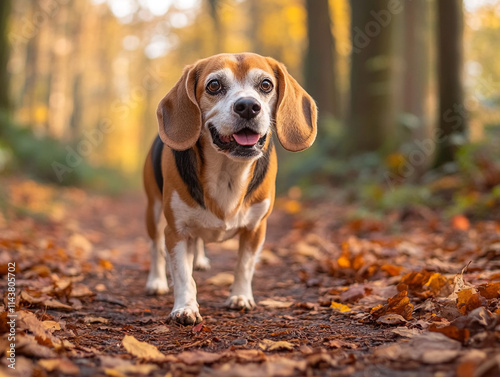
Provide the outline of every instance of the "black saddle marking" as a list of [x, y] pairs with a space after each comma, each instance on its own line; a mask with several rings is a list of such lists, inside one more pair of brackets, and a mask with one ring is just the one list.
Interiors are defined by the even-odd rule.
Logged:
[[152, 161], [155, 179], [161, 194], [163, 192], [163, 185], [162, 162], [162, 153], [164, 144], [163, 143], [159, 136], [157, 136], [153, 143], [152, 150]]
[[269, 165], [271, 153], [274, 148], [274, 143], [271, 135], [269, 135], [270, 139], [269, 144], [262, 157], [257, 160], [253, 175], [248, 187], [245, 195], [245, 199], [249, 197], [262, 183], [267, 173]]

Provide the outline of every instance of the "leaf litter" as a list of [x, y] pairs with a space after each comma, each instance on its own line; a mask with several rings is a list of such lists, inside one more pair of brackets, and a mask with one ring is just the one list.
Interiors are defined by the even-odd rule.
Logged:
[[[203, 323], [188, 328], [168, 323], [166, 317], [173, 304], [172, 293], [162, 297], [148, 297], [143, 292], [148, 268], [148, 243], [142, 224], [143, 198], [135, 193], [116, 198], [88, 194], [80, 189], [63, 189], [12, 180], [7, 182], [9, 199], [0, 223], [0, 271], [4, 301], [1, 307], [0, 324], [2, 357], [0, 375], [143, 376], [321, 376], [326, 375], [363, 376], [378, 368], [390, 377], [413, 371], [423, 376], [447, 375], [489, 377], [500, 374], [500, 223], [493, 220], [471, 220], [463, 215], [447, 220], [431, 212], [424, 218], [414, 218], [394, 212], [383, 222], [371, 219], [348, 220], [349, 206], [325, 202], [302, 205], [300, 211], [291, 211], [286, 200], [279, 201], [270, 221], [264, 257], [255, 274], [254, 289], [258, 308], [253, 311], [229, 311], [222, 306], [231, 285], [237, 243], [233, 240], [209, 247], [208, 254], [212, 261], [212, 271], [195, 271]], [[14, 372], [6, 367], [7, 325], [5, 292], [7, 264], [16, 262], [16, 350], [17, 367]], [[110, 217], [131, 219], [118, 226]], [[23, 189], [30, 201], [23, 202]]]

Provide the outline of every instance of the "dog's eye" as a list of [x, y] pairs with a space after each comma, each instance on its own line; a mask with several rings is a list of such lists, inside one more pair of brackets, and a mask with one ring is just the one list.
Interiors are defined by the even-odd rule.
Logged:
[[267, 79], [266, 79], [262, 81], [260, 85], [260, 88], [263, 92], [268, 93], [273, 89], [273, 85], [271, 81]]
[[212, 80], [208, 83], [206, 88], [209, 94], [216, 94], [220, 92], [222, 88], [222, 85], [219, 80], [213, 79], [215, 80]]

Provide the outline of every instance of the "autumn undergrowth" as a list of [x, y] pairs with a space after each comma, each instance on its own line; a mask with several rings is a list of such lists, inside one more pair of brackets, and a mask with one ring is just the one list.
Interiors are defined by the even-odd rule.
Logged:
[[73, 141], [62, 141], [45, 133], [36, 132], [30, 127], [15, 123], [5, 112], [0, 112], [0, 177], [15, 175], [37, 180], [45, 183], [63, 186], [81, 186], [110, 194], [122, 192], [124, 187], [130, 187], [132, 180], [115, 169], [91, 165], [84, 157], [76, 164], [67, 167], [64, 173], [57, 174], [54, 166], [55, 162], [65, 162], [68, 156], [68, 148], [76, 149]]
[[491, 128], [483, 142], [464, 145], [458, 149], [456, 161], [437, 169], [431, 169], [432, 155], [425, 156], [425, 160], [417, 160], [413, 141], [401, 146], [399, 150], [386, 154], [372, 152], [346, 156], [335, 152], [341, 145], [341, 134], [338, 130], [338, 125], [331, 125], [329, 135], [323, 135], [312, 148], [290, 158], [285, 155], [280, 163], [281, 175], [278, 179], [278, 189], [285, 193], [286, 184], [300, 187], [306, 198], [317, 199], [329, 196], [346, 203], [355, 204], [357, 208], [352, 216], [381, 218], [389, 212], [412, 207], [427, 207], [440, 212], [446, 219], [461, 214], [474, 218], [491, 218], [497, 216], [500, 206], [500, 136], [496, 128]]

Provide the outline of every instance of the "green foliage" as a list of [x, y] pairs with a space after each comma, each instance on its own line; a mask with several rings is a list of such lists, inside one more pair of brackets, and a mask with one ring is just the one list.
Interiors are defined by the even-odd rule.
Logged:
[[[4, 113], [0, 113], [0, 173], [4, 173], [24, 175], [34, 179], [66, 186], [82, 185], [105, 191], [116, 192], [120, 191], [125, 185], [126, 178], [120, 173], [111, 169], [91, 166], [84, 158], [73, 167], [66, 165], [68, 151], [67, 147], [75, 148], [74, 143], [64, 143], [52, 137], [45, 135], [37, 135], [29, 128], [17, 125]], [[67, 166], [69, 170], [63, 174], [61, 180], [57, 175], [53, 165], [55, 161]]]

